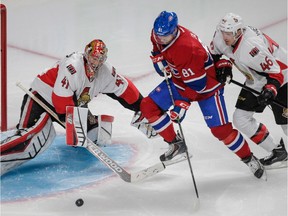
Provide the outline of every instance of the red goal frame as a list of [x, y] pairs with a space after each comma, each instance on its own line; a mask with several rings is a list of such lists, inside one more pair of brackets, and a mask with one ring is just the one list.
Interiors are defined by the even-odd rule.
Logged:
[[6, 131], [7, 129], [7, 10], [5, 5], [4, 4], [0, 4], [1, 14], [1, 131]]

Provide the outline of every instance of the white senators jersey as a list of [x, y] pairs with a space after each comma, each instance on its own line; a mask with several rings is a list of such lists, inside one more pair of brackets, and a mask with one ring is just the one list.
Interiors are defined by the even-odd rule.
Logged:
[[[221, 55], [223, 54], [230, 59], [238, 69], [241, 72], [245, 75], [246, 79], [246, 85], [260, 92], [265, 84], [267, 83], [267, 77], [269, 77], [278, 80], [281, 86], [287, 82], [287, 51], [279, 47], [279, 45], [269, 37], [257, 29], [249, 26], [246, 26], [243, 30], [243, 34], [238, 40], [235, 46], [227, 46], [223, 40], [221, 31], [217, 29], [214, 35], [213, 40], [210, 45], [210, 51], [212, 55]], [[282, 79], [284, 74], [284, 80]]]
[[120, 75], [116, 73], [115, 68], [106, 63], [103, 64], [97, 71], [94, 79], [90, 79], [86, 74], [85, 69], [84, 57], [83, 53], [73, 53], [57, 63], [55, 67], [51, 68], [44, 73], [36, 77], [32, 83], [31, 88], [36, 91], [48, 102], [53, 106], [54, 106], [57, 113], [62, 114], [66, 113], [66, 106], [81, 106], [87, 104], [92, 98], [97, 96], [100, 93], [113, 93], [118, 97], [122, 95], [128, 86], [128, 81]]

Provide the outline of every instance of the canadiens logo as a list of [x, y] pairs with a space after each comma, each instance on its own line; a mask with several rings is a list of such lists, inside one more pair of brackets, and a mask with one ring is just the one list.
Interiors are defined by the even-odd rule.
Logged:
[[156, 92], [160, 92], [161, 90], [160, 86], [159, 88], [158, 86], [155, 90]]
[[256, 47], [255, 47], [248, 53], [253, 57], [254, 57], [259, 53], [259, 49]]

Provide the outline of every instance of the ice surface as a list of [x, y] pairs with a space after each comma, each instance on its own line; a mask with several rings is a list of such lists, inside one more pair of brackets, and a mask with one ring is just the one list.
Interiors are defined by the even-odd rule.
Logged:
[[[170, 167], [155, 176], [137, 184], [126, 183], [111, 172], [108, 177], [98, 178], [105, 169], [82, 164], [98, 162], [94, 158], [81, 151], [74, 152], [60, 142], [65, 131], [55, 124], [58, 135], [56, 142], [41, 156], [49, 156], [53, 158], [37, 168], [43, 171], [49, 163], [62, 163], [58, 156], [62, 153], [65, 160], [65, 151], [72, 151], [69, 166], [63, 162], [63, 172], [76, 172], [72, 179], [66, 178], [66, 185], [69, 189], [60, 191], [56, 189], [61, 182], [51, 172], [48, 176], [50, 182], [43, 185], [36, 181], [34, 185], [19, 184], [15, 174], [15, 179], [7, 184], [2, 178], [1, 205], [1, 216], [30, 215], [57, 215], [142, 216], [174, 215], [219, 216], [287, 216], [287, 169], [281, 169], [268, 171], [268, 182], [259, 180], [252, 176], [248, 168], [220, 142], [211, 135], [202, 118], [198, 105], [193, 103], [187, 114], [183, 127], [189, 150], [193, 155], [192, 164], [200, 197], [200, 207], [197, 211], [194, 207], [196, 199], [187, 161]], [[283, 0], [274, 1], [262, 0], [249, 1], [227, 0], [218, 1], [206, 0], [167, 0], [147, 1], [123, 0], [119, 1], [111, 0], [106, 1], [92, 0], [35, 0], [15, 1], [1, 0], [8, 8], [8, 126], [12, 129], [18, 121], [23, 92], [15, 86], [16, 81], [21, 81], [27, 88], [35, 76], [46, 68], [52, 66], [56, 60], [74, 51], [81, 51], [90, 40], [101, 37], [109, 48], [108, 61], [117, 68], [118, 72], [132, 79], [145, 96], [162, 80], [154, 71], [149, 56], [151, 48], [149, 38], [154, 19], [163, 10], [171, 10], [177, 12], [180, 23], [198, 34], [204, 43], [209, 44], [218, 21], [228, 12], [239, 13], [247, 24], [261, 28], [287, 50], [287, 1]], [[100, 96], [91, 102], [90, 109], [96, 114], [108, 114], [116, 116], [113, 128], [113, 144], [124, 143], [124, 151], [115, 153], [115, 161], [119, 156], [128, 171], [137, 171], [158, 162], [158, 157], [168, 148], [161, 138], [149, 140], [136, 129], [131, 127], [130, 123], [133, 113], [124, 109], [116, 102], [104, 96]], [[20, 187], [28, 191], [37, 191], [38, 183], [41, 190], [46, 187], [55, 191], [48, 194], [16, 200], [5, 201], [6, 194], [2, 193], [9, 187], [13, 192], [13, 183], [15, 190]], [[276, 140], [284, 136], [280, 127], [276, 126], [270, 109], [266, 109], [263, 115], [257, 116], [269, 129]], [[230, 120], [234, 109], [234, 105], [240, 88], [232, 84], [227, 86], [225, 94]], [[259, 157], [266, 156], [266, 152], [251, 143], [251, 150]], [[37, 172], [30, 167], [35, 174], [34, 176], [22, 170], [28, 182], [44, 176], [37, 177]], [[79, 197], [85, 201], [83, 207], [76, 207], [75, 202]], [[241, 74], [233, 73], [236, 80], [243, 81]], [[83, 170], [73, 171], [73, 166], [80, 170], [82, 165]], [[287, 137], [284, 142], [287, 146]], [[88, 181], [88, 184], [80, 184]]]

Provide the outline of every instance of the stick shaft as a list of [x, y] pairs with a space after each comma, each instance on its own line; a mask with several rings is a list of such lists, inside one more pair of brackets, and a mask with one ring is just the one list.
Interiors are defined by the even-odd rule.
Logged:
[[[249, 91], [258, 95], [262, 94], [261, 93], [241, 83], [239, 83], [239, 82], [232, 79], [231, 78], [230, 82], [243, 88]], [[273, 98], [272, 103], [275, 103], [273, 104], [277, 105], [283, 108], [287, 108], [287, 106], [286, 106], [280, 102], [274, 99]]]
[[[188, 149], [185, 139], [184, 134], [182, 128], [182, 126], [180, 122], [180, 120], [178, 117], [177, 123], [179, 127], [180, 131], [184, 144], [186, 147], [186, 155], [190, 171], [194, 187], [196, 195], [196, 196], [199, 200], [199, 195], [198, 191], [194, 174], [192, 167], [191, 161], [189, 156]], [[175, 103], [172, 90], [168, 79], [166, 71], [163, 71], [167, 85], [171, 99], [173, 105], [175, 105]]]

